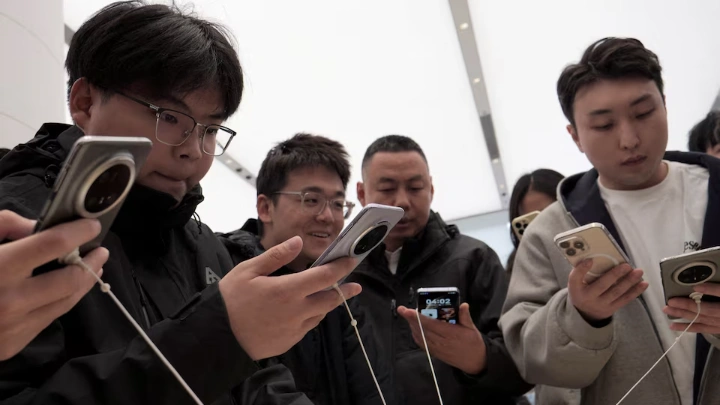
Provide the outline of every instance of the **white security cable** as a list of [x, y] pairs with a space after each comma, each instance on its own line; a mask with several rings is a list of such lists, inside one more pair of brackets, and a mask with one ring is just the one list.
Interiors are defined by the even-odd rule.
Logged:
[[420, 312], [416, 308], [416, 313], [420, 329], [423, 342], [431, 371], [434, 382], [437, 392], [440, 405], [444, 405], [435, 371], [430, 354], [423, 328], [420, 317]]
[[354, 318], [352, 313], [347, 302], [346, 298], [340, 289], [337, 283], [333, 285], [333, 287], [343, 300], [344, 305], [349, 315], [351, 320], [351, 324], [353, 327], [357, 336], [359, 342], [370, 372], [379, 394], [383, 405], [387, 405], [381, 389], [377, 379], [365, 348], [357, 325], [358, 323]]
[[103, 281], [81, 258], [78, 249], [77, 249], [63, 257], [58, 259], [60, 263], [71, 265], [77, 265], [92, 275], [100, 286], [101, 291], [110, 296], [112, 300], [149, 346], [160, 359], [186, 391], [193, 399], [196, 404], [203, 405], [201, 401], [180, 375], [151, 340], [114, 294], [111, 290], [111, 286]]
[[697, 303], [697, 313], [695, 317], [681, 334], [676, 338], [674, 342], [656, 362], [630, 389], [617, 403], [616, 405], [620, 405], [630, 394], [652, 371], [667, 355], [671, 351], [684, 335], [697, 320], [699, 318], [701, 310], [701, 301], [703, 294], [695, 292], [689, 296]]

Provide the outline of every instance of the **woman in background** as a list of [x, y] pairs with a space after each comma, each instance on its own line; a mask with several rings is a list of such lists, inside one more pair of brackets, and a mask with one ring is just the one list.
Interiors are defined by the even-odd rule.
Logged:
[[[563, 175], [553, 170], [547, 169], [538, 169], [531, 173], [523, 175], [516, 183], [512, 191], [509, 209], [509, 219], [511, 223], [516, 218], [534, 211], [541, 211], [557, 200], [556, 195], [557, 186], [564, 177]], [[516, 252], [520, 242], [511, 227], [510, 236], [515, 248], [509, 257], [506, 267], [509, 277], [511, 274], [512, 268]]]

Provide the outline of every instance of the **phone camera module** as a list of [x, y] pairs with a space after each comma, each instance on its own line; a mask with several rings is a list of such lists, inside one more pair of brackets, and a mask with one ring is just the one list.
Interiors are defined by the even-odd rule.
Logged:
[[566, 250], [566, 254], [571, 257], [573, 256], [577, 253], [575, 249], [571, 248], [570, 248]]
[[372, 250], [381, 243], [387, 233], [389, 228], [387, 223], [381, 223], [369, 229], [357, 239], [353, 246], [351, 251], [352, 255], [359, 256], [364, 254]]
[[98, 214], [112, 207], [123, 193], [131, 180], [132, 174], [130, 168], [125, 165], [119, 164], [111, 167], [106, 170], [99, 176], [95, 180], [89, 188], [85, 196], [84, 206], [86, 211], [92, 214]]
[[559, 245], [562, 249], [566, 249], [570, 247], [570, 243], [568, 241], [564, 241], [559, 244]]
[[675, 278], [678, 283], [682, 285], [697, 285], [705, 282], [714, 276], [716, 269], [712, 263], [695, 262], [682, 267], [675, 272]]
[[580, 250], [584, 250], [584, 243], [580, 241], [577, 241], [573, 243], [573, 247], [576, 249]]

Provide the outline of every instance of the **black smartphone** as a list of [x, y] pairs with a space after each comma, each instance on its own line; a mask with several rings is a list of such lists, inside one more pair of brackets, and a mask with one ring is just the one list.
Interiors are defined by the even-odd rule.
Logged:
[[60, 224], [81, 218], [98, 219], [103, 229], [97, 237], [80, 247], [81, 256], [99, 247], [121, 207], [123, 202], [134, 182], [137, 174], [151, 152], [152, 142], [147, 138], [139, 137], [91, 136], [84, 136], [77, 140], [64, 163], [58, 176], [50, 196], [41, 212], [34, 231], [36, 233]]
[[418, 298], [417, 309], [421, 315], [453, 324], [458, 324], [460, 300], [460, 291], [455, 287], [437, 287], [433, 288], [421, 288], [417, 290], [417, 300]]

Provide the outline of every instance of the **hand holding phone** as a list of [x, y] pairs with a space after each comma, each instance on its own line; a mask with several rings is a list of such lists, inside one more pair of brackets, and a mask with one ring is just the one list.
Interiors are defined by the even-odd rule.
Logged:
[[[358, 214], [349, 225], [347, 225], [336, 239], [310, 267], [315, 267], [323, 265], [343, 257], [351, 257], [356, 258], [358, 264], [374, 249], [383, 241], [390, 231], [404, 216], [404, 210], [398, 207], [375, 204], [367, 204]], [[337, 283], [342, 283], [345, 277]]]
[[455, 287], [436, 287], [434, 288], [421, 288], [417, 290], [417, 309], [421, 314], [430, 318], [440, 320], [452, 324], [457, 324], [459, 315], [460, 297], [459, 290]]
[[630, 261], [605, 226], [599, 223], [592, 223], [557, 235], [554, 240], [555, 244], [572, 266], [576, 267], [587, 259], [592, 259], [592, 266], [584, 278], [585, 283], [590, 284], [608, 271]]
[[[663, 259], [660, 263], [661, 275], [666, 304], [673, 298], [689, 298], [695, 291], [695, 286], [707, 283], [720, 284], [720, 247], [715, 247]], [[720, 302], [720, 297], [704, 294], [702, 298], [703, 302]], [[681, 318], [667, 314], [669, 319], [676, 320]]]

